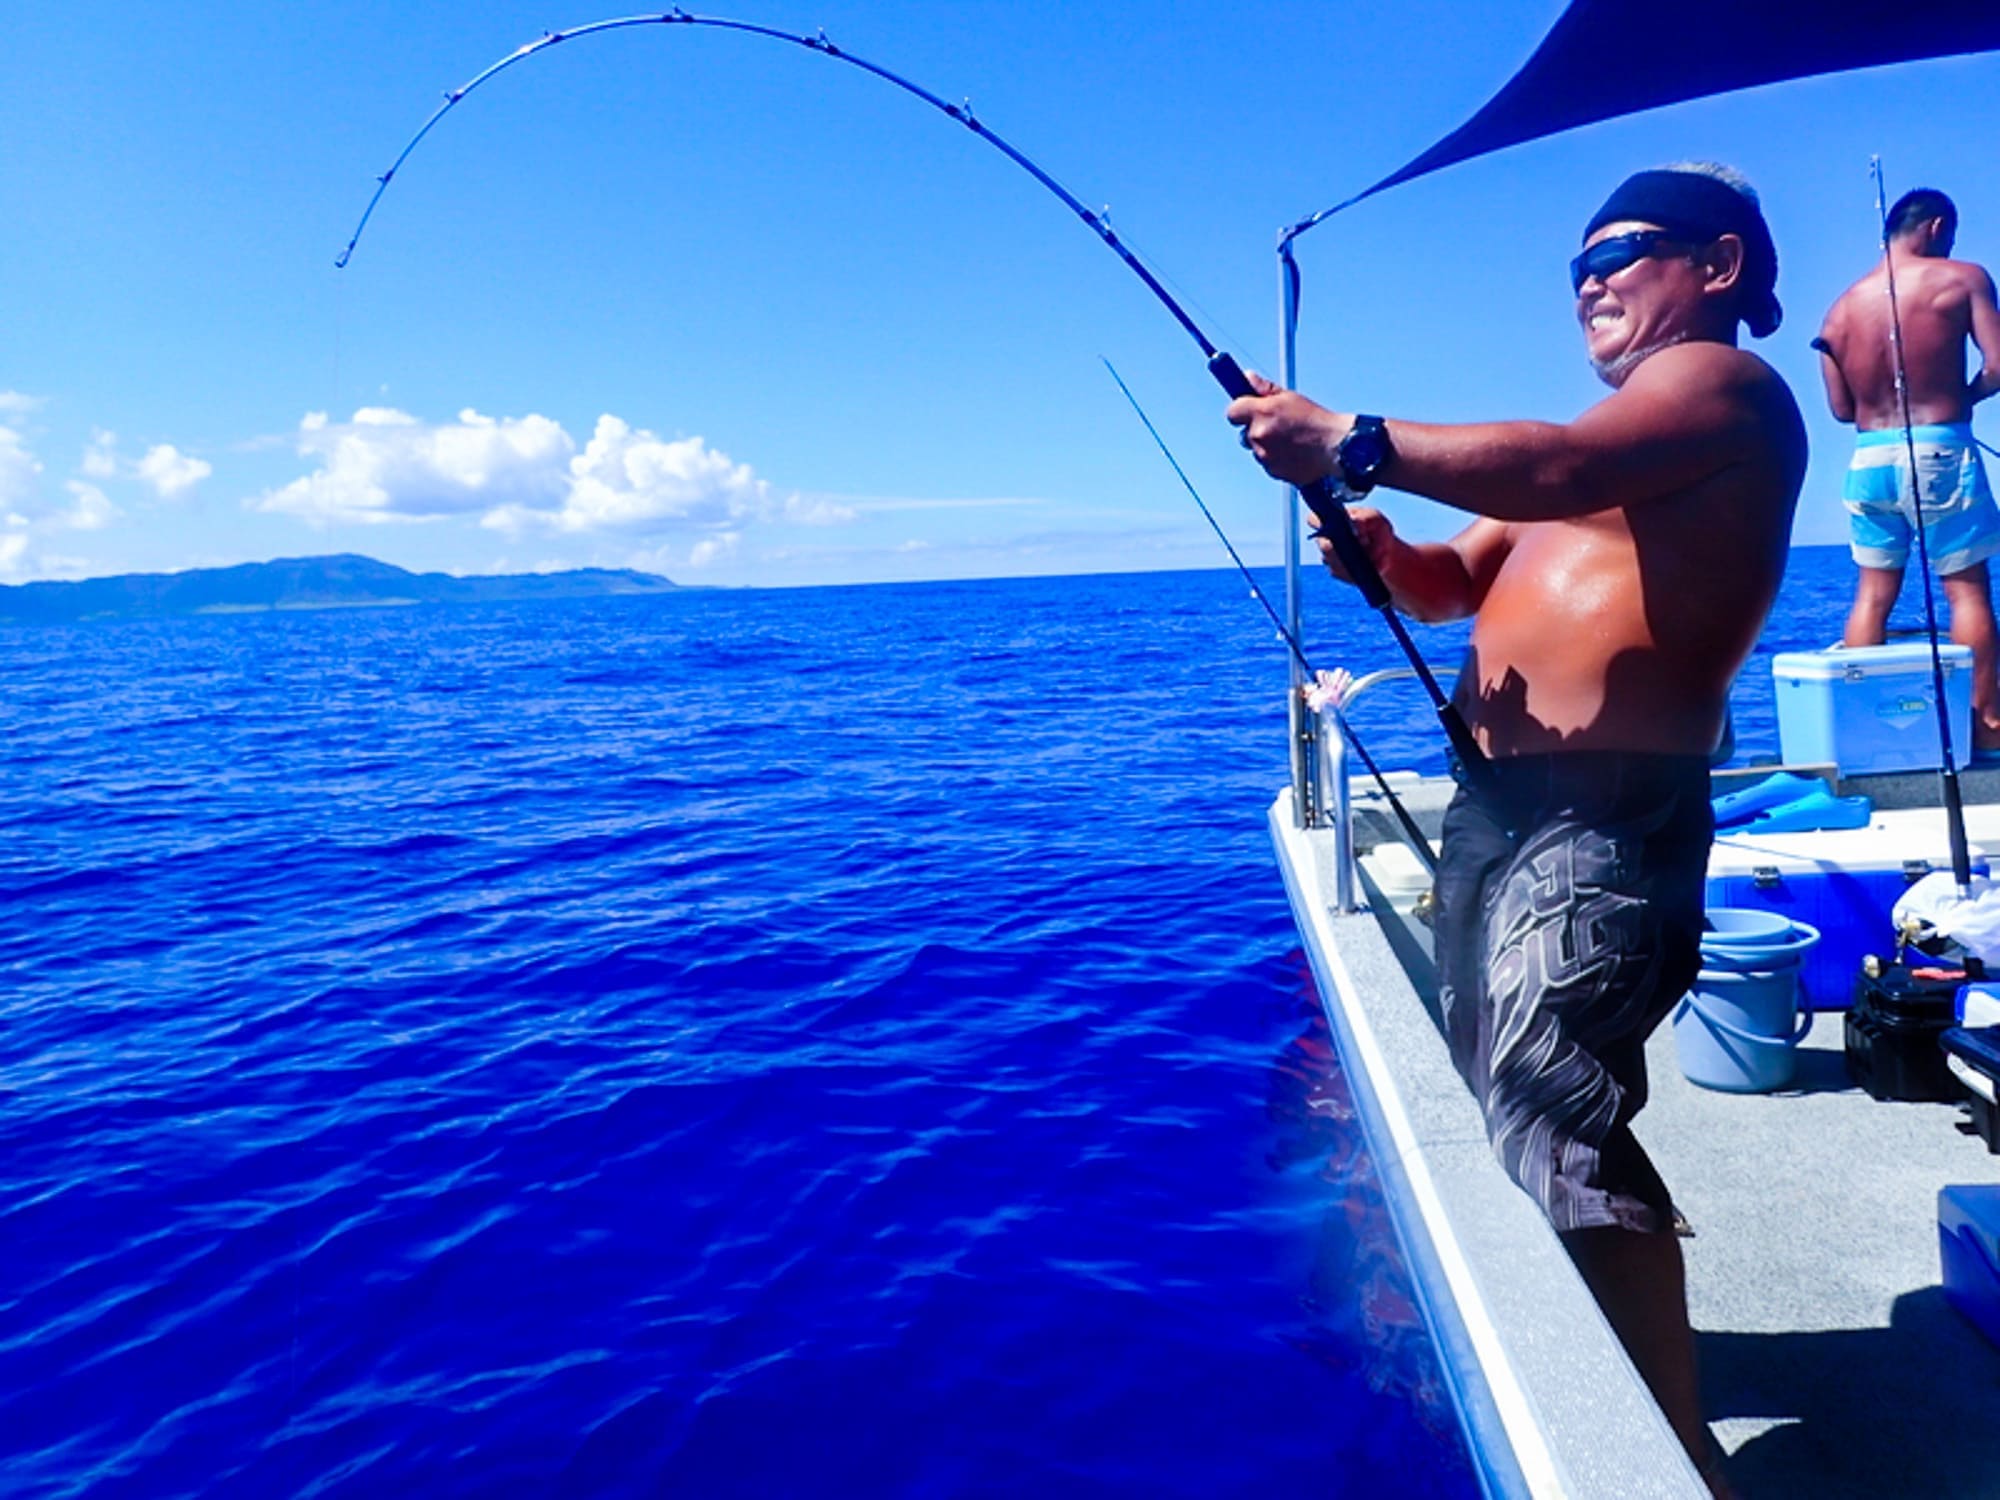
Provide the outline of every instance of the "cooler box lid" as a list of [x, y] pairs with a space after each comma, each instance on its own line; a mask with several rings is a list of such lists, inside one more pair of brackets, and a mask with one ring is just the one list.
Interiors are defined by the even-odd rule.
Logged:
[[[1927, 641], [1907, 641], [1876, 646], [1777, 653], [1772, 659], [1773, 678], [1809, 681], [1840, 681], [1874, 677], [1906, 678], [1914, 674], [1928, 675], [1931, 664], [1931, 649]], [[1939, 655], [1946, 672], [1970, 669], [1971, 648], [1954, 643], [1940, 642]]]
[[[1900, 870], [1913, 861], [1923, 861], [1932, 869], [1950, 869], [1949, 838], [1942, 810], [1934, 808], [1878, 810], [1864, 828], [1783, 833], [1718, 834], [1711, 849], [1707, 873], [1711, 880], [1775, 869], [1780, 875]], [[1988, 864], [1986, 847], [1972, 840], [1981, 836], [1969, 827], [1969, 855], [1976, 865]]]

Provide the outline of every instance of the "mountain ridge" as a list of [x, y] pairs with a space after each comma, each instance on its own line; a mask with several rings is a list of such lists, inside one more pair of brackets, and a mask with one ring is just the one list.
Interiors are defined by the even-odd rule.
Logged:
[[87, 619], [481, 603], [666, 593], [683, 588], [668, 578], [629, 569], [586, 568], [553, 573], [456, 576], [438, 572], [418, 573], [359, 554], [344, 553], [167, 573], [135, 573], [75, 581], [43, 581], [0, 586], [0, 622], [73, 622]]

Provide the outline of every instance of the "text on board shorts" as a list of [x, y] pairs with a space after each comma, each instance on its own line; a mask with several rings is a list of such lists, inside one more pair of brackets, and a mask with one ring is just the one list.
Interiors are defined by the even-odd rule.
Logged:
[[1454, 1061], [1480, 1103], [1496, 1155], [1559, 1231], [1611, 1226], [1651, 1233], [1670, 1228], [1673, 1209], [1664, 1184], [1632, 1133], [1631, 1122], [1648, 1097], [1643, 1044], [1696, 978], [1712, 817], [1706, 758], [1580, 751], [1492, 761], [1493, 789], [1484, 796], [1462, 786], [1447, 811], [1438, 877], [1435, 925], [1443, 1022]]

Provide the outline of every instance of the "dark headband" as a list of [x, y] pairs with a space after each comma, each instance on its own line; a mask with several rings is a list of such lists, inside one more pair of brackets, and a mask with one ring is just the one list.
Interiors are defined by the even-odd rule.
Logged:
[[1745, 251], [1739, 310], [1754, 337], [1765, 337], [1779, 326], [1782, 314], [1774, 291], [1777, 272], [1775, 247], [1759, 206], [1746, 194], [1707, 173], [1673, 169], [1652, 169], [1633, 174], [1617, 187], [1585, 227], [1585, 240], [1607, 224], [1629, 221], [1652, 224], [1703, 245], [1727, 233], [1741, 238]]

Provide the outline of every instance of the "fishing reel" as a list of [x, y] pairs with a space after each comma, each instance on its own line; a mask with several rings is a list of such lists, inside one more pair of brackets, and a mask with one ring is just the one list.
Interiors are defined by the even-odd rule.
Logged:
[[[1917, 914], [1907, 914], [1896, 924], [1893, 963], [1925, 968], [1962, 971], [1968, 980], [1983, 980], [1986, 976], [1986, 966], [1980, 957], [1955, 938], [1941, 931], [1929, 921]], [[1879, 979], [1886, 965], [1878, 955], [1868, 954], [1862, 959], [1861, 970], [1869, 979]]]

